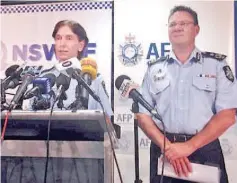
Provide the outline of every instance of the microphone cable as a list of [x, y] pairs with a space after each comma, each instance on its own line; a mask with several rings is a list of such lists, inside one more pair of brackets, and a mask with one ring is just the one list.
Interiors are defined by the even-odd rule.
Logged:
[[48, 182], [47, 181], [47, 171], [48, 167], [49, 151], [49, 142], [50, 136], [51, 124], [51, 120], [54, 106], [56, 102], [56, 101], [55, 99], [50, 110], [50, 114], [48, 122], [47, 133], [46, 149], [46, 161], [45, 166], [44, 179], [44, 183]]
[[164, 171], [164, 163], [165, 159], [163, 158], [165, 158], [165, 154], [166, 140], [166, 131], [165, 126], [163, 121], [160, 123], [162, 123], [164, 135], [163, 150], [164, 148], [163, 155], [162, 167], [161, 176], [160, 183], [163, 183]]
[[163, 153], [162, 168], [160, 178], [160, 179], [159, 183], [163, 183], [164, 171], [164, 166], [165, 156], [166, 140], [166, 130], [165, 125], [161, 117], [156, 109], [153, 110], [155, 111], [151, 113], [152, 115], [153, 116], [160, 121], [161, 121], [162, 127], [163, 127], [164, 137], [163, 146], [163, 150], [162, 155]]
[[98, 101], [102, 109], [103, 113], [103, 115], [105, 123], [106, 129], [108, 133], [109, 139], [111, 146], [111, 147], [115, 161], [118, 172], [119, 178], [121, 183], [123, 183], [123, 182], [120, 169], [118, 163], [114, 148], [112, 139], [109, 129], [106, 119], [105, 111], [103, 106], [101, 102], [102, 101]]
[[6, 129], [8, 122], [9, 115], [11, 114], [11, 111], [7, 111], [5, 119], [4, 124], [1, 135], [1, 145], [3, 143], [6, 130]]

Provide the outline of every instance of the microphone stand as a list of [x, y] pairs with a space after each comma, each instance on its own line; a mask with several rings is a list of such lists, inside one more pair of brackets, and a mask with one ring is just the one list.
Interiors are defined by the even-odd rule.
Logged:
[[63, 100], [61, 99], [59, 99], [57, 105], [58, 108], [62, 110], [64, 107]]
[[75, 96], [76, 100], [68, 107], [73, 110], [72, 111], [72, 112], [76, 112], [78, 110], [82, 110], [87, 109], [83, 106], [83, 102], [82, 104], [80, 93], [81, 95], [81, 86], [78, 82], [77, 88], [76, 86]]
[[1, 80], [1, 111], [8, 110], [9, 108], [9, 106], [6, 102], [6, 94], [5, 90], [6, 86], [5, 88], [6, 84], [3, 80], [2, 78]]
[[4, 85], [2, 78], [1, 81], [1, 104], [7, 103], [6, 102], [6, 98], [5, 87], [5, 83]]
[[[135, 179], [134, 183], [140, 183], [144, 182], [139, 178], [139, 154], [138, 137], [138, 121], [135, 116], [134, 114], [134, 143], [135, 159]], [[138, 102], [134, 101], [132, 105], [132, 112], [135, 114], [139, 112], [139, 109]]]
[[65, 109], [64, 105], [63, 100], [66, 100], [67, 99], [67, 95], [65, 91], [63, 90], [61, 94], [61, 95], [58, 100], [57, 107], [62, 110], [64, 107]]

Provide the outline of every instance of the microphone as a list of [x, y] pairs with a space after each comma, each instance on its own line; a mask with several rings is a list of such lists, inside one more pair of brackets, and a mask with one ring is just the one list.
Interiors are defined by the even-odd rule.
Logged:
[[161, 120], [161, 118], [159, 114], [157, 112], [142, 96], [136, 89], [138, 85], [134, 84], [129, 77], [125, 75], [121, 75], [116, 79], [115, 84], [116, 88], [120, 91], [122, 96], [125, 97], [129, 96], [128, 97], [133, 99], [135, 103], [136, 102], [139, 103], [144, 107], [154, 116], [158, 119]]
[[42, 94], [48, 94], [52, 91], [52, 87], [54, 86], [56, 80], [56, 76], [53, 74], [50, 73], [43, 76], [44, 77], [39, 77], [33, 80], [33, 88], [27, 91], [24, 95], [24, 99], [28, 99], [33, 97], [36, 96], [41, 97]]
[[65, 61], [61, 63], [59, 63], [56, 65], [55, 66], [56, 69], [61, 73], [69, 77], [69, 76], [66, 71], [66, 69], [70, 68], [79, 69], [81, 70], [81, 65], [79, 61], [75, 58], [70, 59], [72, 60]]
[[[82, 69], [81, 71], [83, 80], [89, 85], [91, 85], [92, 81], [92, 80], [96, 79], [97, 75], [97, 65], [95, 60], [91, 58], [87, 57], [85, 59], [84, 57], [81, 61], [80, 60]], [[83, 102], [83, 103], [88, 109], [89, 92], [83, 87], [81, 90], [81, 98]]]
[[65, 75], [64, 76], [61, 72], [60, 74], [57, 78], [56, 80], [56, 84], [58, 89], [58, 93], [56, 94], [55, 101], [62, 100], [67, 100], [67, 96], [65, 92], [67, 90], [68, 90], [70, 83], [70, 78]]
[[100, 103], [101, 101], [100, 99], [90, 87], [84, 80], [81, 76], [80, 74], [80, 70], [78, 69], [68, 68], [66, 71], [69, 76], [77, 80], [79, 84], [81, 84], [89, 93], [94, 99]]
[[[32, 106], [33, 110], [40, 110], [49, 109], [51, 105], [51, 97], [55, 98], [55, 94], [52, 88], [54, 85], [56, 80], [56, 76], [53, 74], [49, 73], [40, 78], [35, 78], [37, 79], [33, 80], [33, 85], [34, 87], [29, 91], [31, 91], [30, 94], [34, 95], [32, 96], [37, 96], [34, 100]], [[43, 97], [43, 94], [47, 94], [45, 95]], [[26, 93], [25, 97], [27, 95]]]
[[18, 85], [22, 83], [22, 82], [18, 80], [20, 79], [13, 78], [9, 83], [6, 89], [13, 89], [17, 87]]
[[19, 83], [20, 78], [21, 78], [20, 76], [23, 70], [23, 68], [25, 64], [21, 65], [23, 66], [15, 65], [13, 65], [6, 69], [5, 73], [6, 77], [6, 78], [2, 80], [1, 84], [3, 85], [3, 89], [7, 90], [9, 88], [15, 88]]
[[91, 58], [87, 57], [85, 59], [84, 57], [81, 61], [80, 60], [81, 64], [82, 75], [89, 75], [88, 78], [89, 76], [92, 80], [96, 79], [97, 75], [97, 64], [95, 60]]
[[33, 79], [34, 79], [34, 75], [29, 72], [30, 73], [28, 73], [22, 78], [23, 82], [22, 83], [18, 88], [15, 95], [14, 96], [9, 106], [9, 111], [10, 111], [15, 108], [19, 101], [26, 91], [27, 90], [27, 86], [32, 83]]

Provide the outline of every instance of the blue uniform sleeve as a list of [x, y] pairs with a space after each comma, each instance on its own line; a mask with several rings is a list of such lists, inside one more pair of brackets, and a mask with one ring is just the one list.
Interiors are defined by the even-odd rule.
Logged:
[[[93, 82], [92, 86], [96, 93], [99, 97], [101, 101], [104, 108], [105, 112], [109, 117], [113, 115], [113, 111], [112, 111], [110, 102], [107, 90], [106, 89], [105, 83], [101, 75], [99, 75]], [[91, 97], [90, 96], [89, 102], [88, 109], [96, 110], [97, 109], [102, 110], [100, 104]]]
[[[143, 79], [143, 81], [141, 87], [140, 86], [139, 91], [142, 95], [145, 100], [154, 108], [155, 106], [155, 101], [154, 101], [150, 92], [150, 86], [149, 81], [150, 83], [149, 78], [150, 80], [149, 76], [149, 72], [147, 71]], [[150, 112], [140, 104], [139, 105], [139, 113], [144, 113], [150, 116], [151, 116]]]
[[217, 86], [216, 99], [215, 104], [216, 112], [218, 112], [225, 109], [237, 108], [237, 84], [236, 79], [233, 74], [230, 68], [226, 62], [224, 61], [220, 62], [218, 62], [217, 67]]

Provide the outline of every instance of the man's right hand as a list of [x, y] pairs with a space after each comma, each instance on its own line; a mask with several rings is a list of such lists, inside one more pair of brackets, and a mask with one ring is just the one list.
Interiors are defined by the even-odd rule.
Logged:
[[170, 162], [172, 165], [176, 174], [179, 176], [183, 175], [187, 177], [188, 177], [188, 174], [192, 172], [192, 167], [190, 162], [188, 158], [186, 157], [182, 157], [184, 158], [179, 158], [174, 160]]
[[[136, 114], [136, 118], [137, 116], [139, 126], [148, 137], [156, 144], [160, 147], [162, 152], [164, 152], [164, 146], [163, 148], [164, 142], [164, 136], [159, 129], [158, 129], [151, 116], [141, 113]], [[192, 172], [192, 168], [190, 163], [187, 157], [181, 157], [183, 158], [178, 158], [170, 162], [174, 168], [175, 171], [178, 176], [184, 175], [188, 175], [189, 172]], [[166, 137], [166, 144], [165, 151], [171, 144], [171, 143]]]
[[[187, 177], [190, 172], [192, 172], [192, 167], [190, 162], [188, 158], [186, 157], [181, 157], [183, 158], [178, 158], [172, 161], [170, 161], [168, 160], [173, 167], [176, 174], [179, 176], [183, 175]], [[171, 143], [167, 138], [166, 140], [166, 145], [165, 149], [167, 149]], [[163, 153], [164, 151], [162, 145], [160, 145], [160, 147], [162, 151]]]

